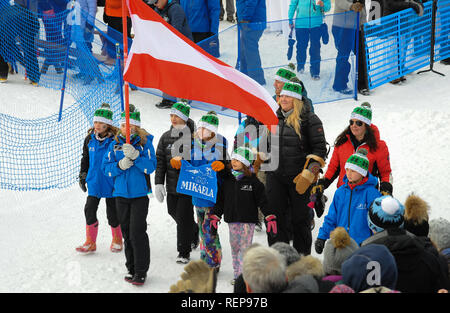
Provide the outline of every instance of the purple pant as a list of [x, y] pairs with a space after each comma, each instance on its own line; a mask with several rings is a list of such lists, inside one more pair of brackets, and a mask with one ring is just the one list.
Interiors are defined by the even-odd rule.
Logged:
[[243, 255], [245, 251], [252, 243], [255, 226], [255, 224], [251, 223], [229, 223], [229, 238], [231, 247], [232, 257], [232, 261], [234, 273], [234, 278], [236, 278], [241, 274], [242, 270], [243, 259]]

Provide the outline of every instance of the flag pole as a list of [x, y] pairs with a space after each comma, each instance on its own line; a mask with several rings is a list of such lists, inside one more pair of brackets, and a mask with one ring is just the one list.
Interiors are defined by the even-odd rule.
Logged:
[[[124, 69], [125, 65], [127, 61], [128, 53], [128, 44], [127, 39], [128, 41], [127, 26], [127, 7], [126, 0], [122, 0], [122, 23], [123, 29], [122, 27], [123, 36], [123, 71]], [[130, 134], [129, 111], [129, 86], [127, 81], [123, 80], [124, 84], [125, 108], [126, 130], [126, 143], [130, 144]]]

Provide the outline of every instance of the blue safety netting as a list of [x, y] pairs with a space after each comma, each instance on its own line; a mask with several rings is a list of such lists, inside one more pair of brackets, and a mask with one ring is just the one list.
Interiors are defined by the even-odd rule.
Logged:
[[79, 170], [83, 140], [92, 124], [93, 112], [104, 102], [109, 103], [114, 112], [116, 126], [123, 106], [122, 97], [120, 62], [116, 57], [116, 50], [121, 55], [121, 34], [90, 16], [72, 2], [61, 1], [17, 1], [12, 3], [8, 0], [0, 0], [0, 56], [11, 65], [16, 72], [26, 76], [28, 80], [42, 87], [60, 90], [62, 95], [69, 94], [74, 100], [73, 104], [61, 106], [61, 111], [45, 118], [33, 119], [24, 119], [0, 113], [0, 188], [18, 190], [39, 190], [51, 188], [64, 188], [76, 182]]

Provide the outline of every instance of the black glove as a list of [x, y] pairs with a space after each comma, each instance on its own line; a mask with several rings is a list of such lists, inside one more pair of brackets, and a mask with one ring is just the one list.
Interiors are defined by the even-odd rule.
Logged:
[[321, 194], [316, 194], [316, 198], [315, 202], [314, 207], [316, 214], [317, 217], [319, 218], [323, 215], [325, 207], [325, 205], [328, 199], [323, 193], [319, 193]]
[[331, 182], [329, 179], [325, 178], [322, 178], [318, 179], [317, 183], [313, 186], [311, 190], [311, 194], [313, 194], [317, 192], [319, 189], [322, 194], [324, 190], [328, 188], [331, 183]]
[[380, 191], [382, 194], [383, 195], [392, 195], [393, 191], [393, 186], [388, 182], [381, 182], [380, 187]]
[[317, 238], [315, 242], [315, 249], [316, 253], [321, 254], [324, 248], [325, 242], [326, 240], [318, 238]]
[[81, 172], [79, 175], [79, 185], [82, 191], [85, 192], [87, 191], [86, 185], [86, 181], [87, 173], [85, 172]]

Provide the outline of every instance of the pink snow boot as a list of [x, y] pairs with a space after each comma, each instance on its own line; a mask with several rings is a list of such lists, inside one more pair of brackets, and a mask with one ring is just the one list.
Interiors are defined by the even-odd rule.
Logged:
[[86, 241], [83, 245], [76, 248], [76, 251], [83, 253], [87, 253], [96, 251], [96, 241], [98, 230], [98, 220], [97, 222], [91, 225], [86, 225]]
[[118, 252], [122, 251], [123, 245], [121, 228], [120, 225], [116, 227], [115, 228], [111, 227], [112, 233], [112, 238], [113, 236], [112, 242], [110, 248], [111, 252]]

